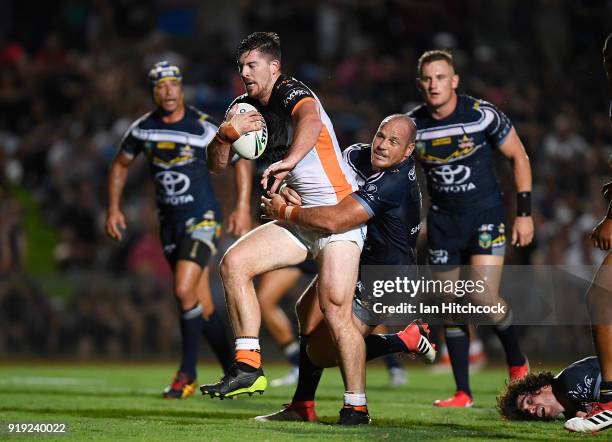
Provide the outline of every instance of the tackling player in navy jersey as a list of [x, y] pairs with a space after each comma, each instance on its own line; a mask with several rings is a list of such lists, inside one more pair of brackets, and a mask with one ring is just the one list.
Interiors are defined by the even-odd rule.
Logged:
[[[610, 268], [612, 262], [612, 202], [610, 202], [606, 215], [593, 230], [591, 237], [596, 247], [608, 252], [596, 274], [587, 294], [587, 303], [591, 316], [592, 330], [595, 346], [601, 369], [602, 380], [599, 397], [594, 399], [590, 405], [590, 411], [586, 416], [573, 418], [565, 422], [565, 428], [571, 431], [590, 433], [612, 428], [612, 272]], [[612, 88], [612, 34], [607, 37], [603, 49], [603, 64], [610, 87]], [[603, 186], [602, 193], [604, 198], [611, 199], [612, 195], [612, 181]], [[612, 103], [611, 101], [609, 115], [612, 124]]]
[[[421, 196], [416, 176], [412, 154], [416, 127], [410, 118], [404, 115], [391, 115], [382, 121], [371, 145], [358, 144], [345, 149], [343, 156], [356, 175], [360, 188], [336, 205], [304, 208], [297, 205], [288, 205], [283, 197], [273, 193], [269, 198], [262, 198], [262, 207], [270, 218], [287, 221], [306, 228], [329, 233], [344, 231], [367, 221], [368, 233], [360, 261], [360, 265], [416, 265], [415, 247], [420, 219]], [[314, 397], [323, 368], [336, 365], [336, 355], [331, 335], [323, 319], [323, 315], [313, 287], [300, 298], [297, 307], [301, 347], [298, 385], [291, 404], [279, 412], [256, 418], [265, 421], [291, 420], [312, 421], [317, 419], [314, 407]], [[398, 334], [370, 335], [371, 331], [385, 319], [373, 311], [362, 285], [358, 283], [353, 301], [353, 322], [363, 336], [367, 336], [367, 360], [394, 352], [415, 352], [431, 362], [435, 359], [435, 351], [427, 339], [428, 330], [426, 325], [412, 324]], [[365, 395], [360, 404], [343, 407], [340, 413], [340, 423], [345, 425], [366, 424], [370, 422]], [[292, 202], [301, 203], [298, 197]]]
[[[456, 93], [460, 77], [455, 73], [452, 55], [446, 51], [437, 50], [425, 52], [419, 59], [417, 84], [426, 102], [409, 113], [415, 120], [418, 130], [416, 140], [417, 157], [425, 172], [431, 205], [427, 218], [428, 260], [431, 265], [443, 265], [433, 272], [442, 280], [456, 280], [459, 276], [459, 264], [478, 266], [479, 279], [486, 273], [489, 300], [499, 302], [498, 293], [506, 241], [506, 215], [502, 205], [501, 190], [494, 173], [493, 157], [496, 149], [512, 162], [517, 190], [517, 212], [512, 231], [512, 244], [521, 247], [531, 243], [534, 229], [530, 211], [531, 175], [530, 163], [523, 146], [509, 119], [490, 103]], [[447, 400], [436, 401], [435, 405], [443, 407], [469, 407], [473, 404], [468, 375], [469, 330], [466, 326], [446, 326], [446, 339], [457, 388], [455, 395]], [[496, 324], [495, 331], [504, 346], [511, 380], [519, 378], [528, 373], [528, 364], [520, 349], [510, 313], [505, 316], [491, 318]]]
[[[497, 399], [498, 409], [503, 417], [510, 420], [552, 420], [562, 415], [567, 419], [576, 417], [585, 418], [592, 410], [592, 404], [598, 401], [601, 394], [602, 375], [599, 362], [597, 357], [587, 357], [570, 365], [555, 376], [550, 372], [531, 373], [521, 379], [511, 383], [507, 386]], [[610, 419], [612, 417], [612, 412], [608, 411]]]
[[[214, 194], [206, 163], [206, 145], [215, 135], [217, 127], [207, 115], [184, 103], [181, 72], [178, 67], [160, 61], [149, 71], [149, 78], [156, 109], [135, 121], [123, 137], [117, 154], [111, 166], [108, 181], [109, 206], [106, 222], [106, 232], [113, 240], [122, 240], [122, 230], [127, 227], [120, 203], [129, 167], [141, 152], [146, 156], [156, 183], [156, 195], [160, 226], [160, 234], [164, 252], [174, 274], [174, 291], [180, 310], [180, 325], [182, 342], [180, 366], [171, 385], [164, 390], [164, 398], [186, 398], [195, 391], [197, 353], [200, 341], [200, 334], [204, 334], [226, 372], [231, 364], [233, 357], [222, 319], [215, 311], [210, 292], [208, 263], [216, 248], [221, 229], [221, 209]], [[236, 170], [238, 193], [238, 206], [230, 217], [231, 233], [242, 234], [250, 229], [250, 202], [251, 174], [250, 163], [244, 160], [237, 163]]]

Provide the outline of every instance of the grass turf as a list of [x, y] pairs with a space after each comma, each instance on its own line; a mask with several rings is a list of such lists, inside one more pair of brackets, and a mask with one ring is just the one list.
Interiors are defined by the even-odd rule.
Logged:
[[[96, 440], [189, 440], [210, 441], [225, 440], [282, 441], [305, 440], [421, 440], [472, 441], [502, 439], [527, 440], [576, 440], [586, 436], [567, 433], [562, 426], [562, 421], [551, 423], [531, 422], [513, 423], [502, 421], [494, 410], [495, 396], [505, 380], [505, 369], [491, 369], [472, 375], [472, 382], [476, 405], [471, 409], [436, 409], [431, 404], [435, 399], [448, 397], [453, 389], [451, 374], [433, 374], [420, 366], [409, 364], [409, 385], [397, 388], [389, 388], [385, 368], [371, 365], [368, 369], [368, 403], [373, 422], [370, 426], [346, 428], [335, 425], [342, 398], [342, 382], [337, 368], [326, 370], [318, 391], [317, 408], [321, 423], [259, 423], [251, 419], [254, 415], [271, 413], [290, 400], [293, 387], [269, 388], [263, 396], [243, 397], [237, 400], [214, 400], [199, 394], [186, 400], [161, 400], [161, 391], [173, 373], [173, 366], [137, 364], [60, 365], [10, 364], [0, 366], [0, 439], [16, 440], [37, 439], [69, 441]], [[37, 434], [25, 435], [8, 434], [7, 424], [22, 422], [62, 422], [68, 425], [67, 434], [54, 436]], [[215, 381], [220, 375], [209, 363], [206, 368], [200, 368], [199, 382]], [[265, 368], [269, 379], [283, 375], [288, 368], [281, 366], [270, 366]], [[596, 438], [605, 441], [612, 435], [605, 432]]]

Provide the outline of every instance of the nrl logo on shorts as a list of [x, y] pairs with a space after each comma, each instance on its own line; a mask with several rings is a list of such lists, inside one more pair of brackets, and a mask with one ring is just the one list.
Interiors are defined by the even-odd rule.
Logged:
[[491, 247], [492, 237], [490, 233], [486, 232], [482, 232], [479, 236], [479, 246], [484, 249], [490, 248]]

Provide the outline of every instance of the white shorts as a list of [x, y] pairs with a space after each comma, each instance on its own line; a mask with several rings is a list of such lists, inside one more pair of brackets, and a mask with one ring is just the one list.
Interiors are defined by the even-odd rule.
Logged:
[[295, 225], [283, 223], [278, 223], [297, 244], [308, 252], [313, 259], [317, 257], [319, 253], [324, 247], [330, 243], [338, 241], [350, 241], [355, 243], [361, 251], [363, 247], [367, 232], [367, 228], [365, 224], [348, 231], [342, 233], [332, 234], [328, 234], [321, 232], [314, 231]]

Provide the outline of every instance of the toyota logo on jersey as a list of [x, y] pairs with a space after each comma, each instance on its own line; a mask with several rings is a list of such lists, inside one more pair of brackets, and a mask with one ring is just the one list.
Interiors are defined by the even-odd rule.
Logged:
[[444, 165], [435, 168], [430, 171], [431, 178], [437, 183], [442, 185], [461, 184], [469, 178], [471, 174], [471, 170], [469, 167], [462, 165]]
[[189, 188], [191, 183], [190, 178], [185, 174], [173, 171], [161, 171], [156, 174], [155, 177], [159, 185], [164, 190], [164, 194], [161, 198], [161, 203], [175, 206], [177, 205], [189, 203], [195, 201], [191, 194], [183, 195]]
[[476, 188], [473, 182], [467, 182], [471, 175], [471, 171], [470, 167], [463, 165], [442, 165], [430, 170], [429, 174], [436, 189], [442, 192], [464, 192], [472, 190]]

